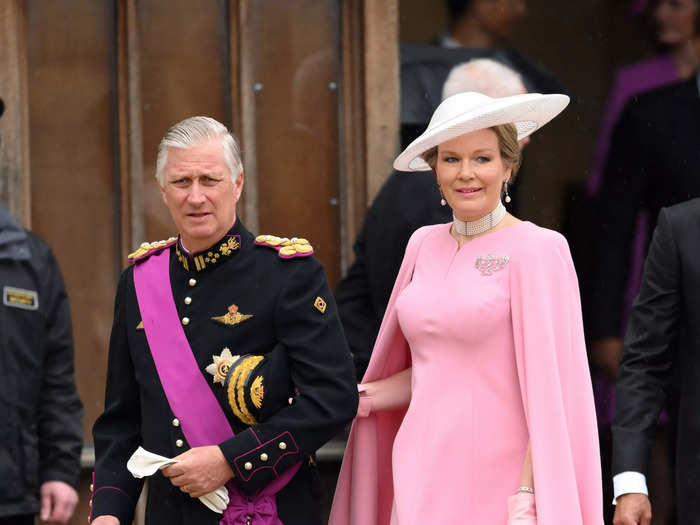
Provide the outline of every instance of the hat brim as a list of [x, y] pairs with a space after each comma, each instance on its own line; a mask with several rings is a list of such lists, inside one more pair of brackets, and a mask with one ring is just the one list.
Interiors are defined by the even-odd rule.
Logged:
[[513, 122], [518, 132], [518, 140], [525, 138], [543, 126], [561, 112], [568, 104], [570, 99], [567, 95], [531, 93], [509, 97], [496, 98], [481, 106], [464, 111], [433, 127], [429, 127], [404, 150], [395, 160], [393, 164], [394, 169], [401, 171], [430, 171], [430, 166], [422, 159], [421, 154], [442, 143], [467, 133]]

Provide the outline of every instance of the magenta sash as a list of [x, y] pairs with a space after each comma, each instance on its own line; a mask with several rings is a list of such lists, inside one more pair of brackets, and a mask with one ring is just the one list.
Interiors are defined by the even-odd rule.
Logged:
[[[148, 343], [159, 377], [172, 412], [179, 419], [183, 433], [191, 447], [216, 445], [233, 437], [234, 433], [220, 405], [197, 364], [186, 336], [176, 309], [169, 277], [169, 248], [136, 263], [134, 269], [134, 281], [137, 299]], [[226, 525], [283, 525], [277, 515], [274, 495], [288, 483], [302, 465], [300, 461], [251, 498], [243, 496], [231, 480], [226, 485], [231, 500], [220, 523]]]

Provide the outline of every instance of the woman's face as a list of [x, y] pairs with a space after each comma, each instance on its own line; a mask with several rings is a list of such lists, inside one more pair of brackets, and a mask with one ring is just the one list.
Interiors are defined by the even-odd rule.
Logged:
[[698, 14], [698, 0], [658, 0], [653, 11], [653, 15], [656, 26], [656, 36], [659, 43], [663, 45], [672, 47], [677, 46], [692, 39], [695, 35], [696, 21]]
[[503, 183], [509, 179], [512, 170], [504, 165], [500, 152], [498, 137], [492, 129], [483, 129], [462, 135], [439, 145], [435, 171], [444, 196], [458, 219], [465, 221], [477, 220], [495, 209], [500, 199]]

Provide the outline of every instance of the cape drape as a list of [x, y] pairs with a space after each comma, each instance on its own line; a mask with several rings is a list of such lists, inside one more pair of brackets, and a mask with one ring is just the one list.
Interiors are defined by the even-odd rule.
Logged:
[[[531, 444], [538, 525], [602, 525], [602, 488], [597, 430], [591, 384], [583, 335], [578, 283], [566, 240], [561, 235], [532, 225], [533, 242], [524, 243], [510, 258], [511, 311], [517, 369]], [[392, 468], [393, 442], [406, 410], [376, 412], [354, 421], [348, 441], [328, 525], [389, 525], [394, 495]], [[410, 350], [398, 324], [395, 302], [400, 293], [411, 281], [421, 243], [435, 226], [427, 226], [416, 231], [409, 242], [382, 324], [363, 383], [390, 376], [411, 366]], [[440, 487], [425, 488], [436, 491]]]

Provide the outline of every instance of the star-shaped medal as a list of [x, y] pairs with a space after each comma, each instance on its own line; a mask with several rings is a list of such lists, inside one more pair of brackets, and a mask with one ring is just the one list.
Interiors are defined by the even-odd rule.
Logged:
[[223, 386], [227, 374], [231, 366], [241, 357], [237, 355], [232, 355], [229, 348], [224, 347], [220, 355], [213, 355], [213, 362], [204, 369], [213, 376], [213, 382], [222, 384]]

